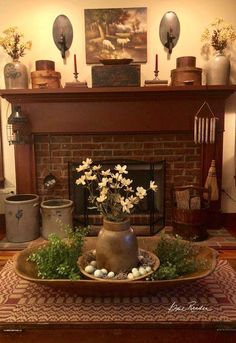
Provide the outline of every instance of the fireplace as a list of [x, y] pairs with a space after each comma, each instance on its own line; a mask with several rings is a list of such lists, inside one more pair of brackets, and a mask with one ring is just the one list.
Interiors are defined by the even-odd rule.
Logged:
[[[225, 100], [235, 91], [235, 86], [191, 86], [181, 87], [161, 86], [159, 87], [137, 87], [90, 89], [54, 89], [1, 90], [0, 95], [14, 105], [20, 105], [23, 113], [28, 119], [31, 126], [32, 144], [15, 146], [16, 178], [17, 193], [38, 193], [43, 197], [69, 197], [68, 176], [67, 162], [81, 160], [87, 157], [94, 159], [115, 159], [126, 158], [135, 160], [150, 161], [166, 160], [165, 218], [167, 224], [170, 220], [170, 187], [174, 186], [190, 184], [204, 185], [212, 159], [216, 160], [216, 168], [219, 190], [221, 186]], [[201, 105], [206, 99], [214, 113], [218, 118], [215, 144], [193, 145], [193, 130], [194, 116]], [[44, 176], [48, 173], [49, 159], [47, 148], [48, 134], [54, 136], [54, 148], [52, 160], [52, 166], [60, 181], [54, 191], [50, 193], [43, 189], [42, 182]], [[220, 220], [220, 199], [212, 205], [211, 224], [218, 225]]]
[[[148, 195], [136, 206], [135, 211], [131, 216], [131, 224], [137, 235], [152, 235], [156, 233], [164, 227], [165, 219], [164, 199], [165, 185], [165, 161], [153, 162], [138, 161], [125, 159], [127, 160], [112, 160], [94, 161], [95, 166], [101, 164], [103, 170], [109, 169], [114, 172], [114, 166], [118, 164], [126, 165], [128, 173], [127, 177], [133, 180], [132, 186], [134, 190], [139, 186], [143, 186], [147, 190], [149, 187], [150, 181], [153, 180], [158, 187], [158, 192], [148, 192]], [[90, 226], [90, 234], [97, 234], [102, 224], [102, 218], [96, 209], [92, 208], [88, 200], [88, 193], [85, 187], [76, 185], [76, 180], [80, 175], [76, 170], [80, 163], [75, 162], [71, 162], [68, 164], [69, 168], [69, 195], [74, 204], [74, 215], [77, 225]]]
[[[136, 160], [142, 168], [146, 167], [149, 174], [155, 166], [157, 173], [155, 176], [157, 183], [161, 182], [159, 190], [161, 199], [163, 203], [160, 208], [160, 220], [155, 227], [150, 227], [150, 221], [152, 223], [158, 219], [156, 218], [145, 222], [145, 231], [142, 226], [143, 222], [139, 222], [138, 231], [142, 234], [151, 234], [158, 230], [162, 225], [171, 223], [171, 188], [174, 186], [180, 186], [188, 184], [192, 184], [196, 185], [200, 184], [201, 174], [201, 164], [200, 147], [195, 145], [191, 133], [179, 134], [160, 133], [158, 134], [119, 134], [113, 135], [109, 134], [103, 135], [51, 135], [51, 167], [49, 154], [48, 139], [48, 135], [35, 135], [34, 139], [36, 178], [36, 192], [43, 198], [50, 198], [54, 197], [67, 198], [71, 197], [77, 204], [76, 196], [73, 192], [72, 187], [76, 177], [69, 172], [68, 164], [73, 169], [81, 161], [88, 157], [103, 164], [109, 160], [129, 163], [129, 167], [135, 167]], [[44, 178], [50, 169], [58, 180], [56, 187], [52, 190], [45, 189], [43, 183]], [[90, 221], [86, 218], [87, 214], [83, 215], [76, 205], [75, 214], [75, 219], [82, 215], [79, 219], [81, 223], [94, 223], [90, 216]], [[136, 180], [137, 183], [143, 185], [143, 181]], [[136, 223], [141, 219], [136, 217]]]

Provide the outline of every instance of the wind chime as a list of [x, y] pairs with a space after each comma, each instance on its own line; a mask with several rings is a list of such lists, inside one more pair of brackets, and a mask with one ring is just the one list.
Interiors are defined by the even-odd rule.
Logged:
[[[194, 120], [194, 140], [195, 144], [209, 143], [211, 144], [215, 143], [216, 122], [218, 118], [215, 116], [208, 103], [208, 102], [204, 101], [195, 115]], [[203, 113], [203, 108], [206, 107], [208, 111]]]
[[[195, 144], [215, 144], [216, 125], [218, 118], [214, 114], [208, 102], [204, 101], [195, 115], [194, 120], [194, 140]], [[205, 188], [208, 188], [210, 192], [210, 200], [215, 201], [219, 199], [219, 191], [217, 183], [215, 160], [211, 160], [211, 165], [209, 169], [207, 178], [205, 184]], [[207, 112], [203, 111], [206, 106]]]

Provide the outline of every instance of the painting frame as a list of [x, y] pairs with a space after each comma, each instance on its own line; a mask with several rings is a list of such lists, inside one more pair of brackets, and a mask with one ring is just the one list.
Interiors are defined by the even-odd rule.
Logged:
[[86, 60], [86, 64], [98, 64], [102, 60], [129, 59], [136, 63], [147, 63], [147, 7], [129, 7], [127, 8], [113, 8], [91, 9], [84, 9], [85, 29], [85, 40]]

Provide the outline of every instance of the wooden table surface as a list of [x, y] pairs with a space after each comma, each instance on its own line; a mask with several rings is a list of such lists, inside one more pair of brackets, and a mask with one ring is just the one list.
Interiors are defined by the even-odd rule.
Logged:
[[[114, 343], [155, 343], [153, 342], [167, 343], [171, 342], [192, 343], [198, 342], [231, 343], [236, 342], [236, 322], [233, 328], [222, 322], [222, 327], [216, 329], [211, 323], [189, 323], [179, 324], [166, 322], [148, 325], [140, 323], [138, 326], [134, 321], [133, 326], [122, 323], [118, 326], [110, 323], [101, 327], [99, 323], [90, 325], [75, 325], [71, 324], [59, 325], [55, 324], [31, 325], [24, 323], [16, 323], [12, 327], [1, 325], [0, 332], [0, 343], [52, 343], [56, 342], [59, 343], [76, 342], [91, 343], [95, 341], [98, 343], [107, 343], [112, 341]], [[236, 272], [236, 250], [219, 250], [219, 258], [223, 260], [227, 260]], [[2, 268], [8, 259], [12, 258], [16, 251], [0, 251], [0, 268]]]

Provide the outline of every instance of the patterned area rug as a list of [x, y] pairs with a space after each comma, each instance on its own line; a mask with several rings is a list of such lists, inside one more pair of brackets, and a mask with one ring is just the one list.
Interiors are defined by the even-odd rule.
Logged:
[[226, 261], [219, 261], [218, 265], [213, 273], [207, 277], [189, 284], [184, 284], [172, 288], [159, 290], [155, 296], [137, 297], [82, 297], [77, 294], [42, 286], [23, 280], [16, 275], [13, 268], [13, 262], [9, 261], [4, 267], [0, 273], [0, 324], [4, 322], [11, 323], [21, 322], [32, 323], [94, 323], [115, 323], [124, 322], [129, 323], [140, 322], [144, 323], [173, 322], [194, 322], [198, 321], [207, 322], [220, 322], [235, 323], [236, 319], [236, 274]]

